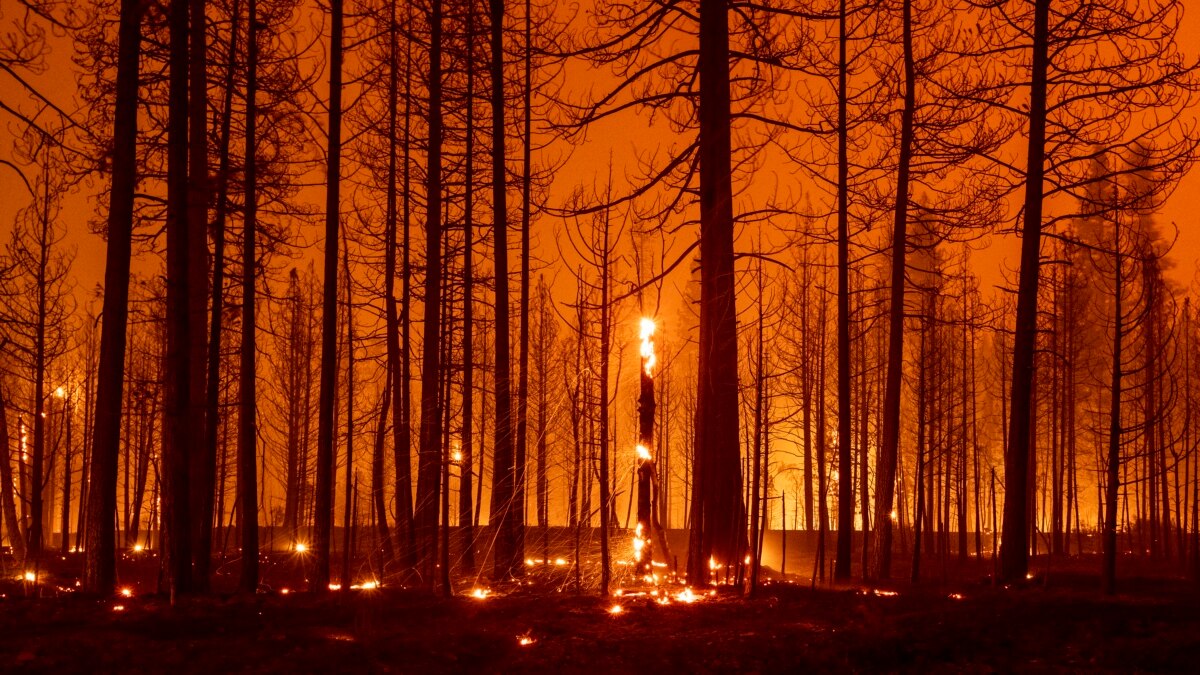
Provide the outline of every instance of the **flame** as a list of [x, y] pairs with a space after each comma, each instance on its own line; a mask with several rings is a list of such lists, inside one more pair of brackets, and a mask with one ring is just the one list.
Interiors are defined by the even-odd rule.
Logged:
[[890, 519], [894, 521], [898, 520], [898, 510], [896, 509], [891, 510], [891, 511], [889, 515]]
[[285, 587], [286, 588], [282, 588], [280, 592], [282, 595], [286, 595], [290, 593], [290, 589]]
[[113, 608], [114, 611], [118, 611], [118, 612], [126, 610], [124, 605], [115, 605]]
[[120, 590], [120, 595], [127, 598], [132, 597], [133, 593], [131, 587], [125, 587]]
[[678, 601], [688, 603], [695, 603], [699, 598], [694, 593], [690, 587], [686, 587], [680, 593], [676, 594], [675, 599]]
[[636, 447], [636, 451], [637, 455], [639, 461], [648, 461], [652, 459], [652, 456], [648, 448], [644, 445], [639, 443]]
[[140, 544], [135, 544], [133, 547], [133, 551], [139, 553], [143, 551], [144, 551], [144, 545]]
[[647, 376], [652, 376], [654, 368], [656, 364], [656, 357], [653, 339], [656, 327], [654, 320], [649, 318], [642, 318], [640, 322], [639, 335], [641, 341], [640, 354], [644, 362], [644, 371]]
[[293, 550], [297, 553], [305, 553], [307, 550], [307, 545], [300, 542], [298, 542], [293, 545]]
[[554, 562], [555, 566], [563, 566], [567, 564], [567, 561], [563, 558], [556, 558]]
[[477, 587], [472, 590], [471, 594], [474, 598], [479, 599], [483, 599], [487, 598], [490, 593], [488, 589], [479, 588]]
[[37, 577], [35, 573], [31, 571], [26, 571], [23, 576], [24, 580], [28, 582], [37, 582]]
[[608, 609], [609, 613], [615, 616], [621, 614], [624, 610], [622, 606], [618, 604], [614, 604]]
[[528, 635], [523, 635], [518, 637], [518, 644], [521, 646], [528, 646], [534, 643], [536, 641]]
[[455, 450], [452, 455], [452, 461], [455, 463], [461, 463], [463, 459], [463, 455], [461, 451]]
[[341, 589], [342, 587], [340, 583], [330, 583], [327, 588], [331, 591], [337, 591]]

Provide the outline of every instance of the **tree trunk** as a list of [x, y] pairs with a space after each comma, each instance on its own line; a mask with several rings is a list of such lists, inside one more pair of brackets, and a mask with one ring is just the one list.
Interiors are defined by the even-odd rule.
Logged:
[[441, 374], [441, 290], [442, 264], [441, 255], [443, 115], [442, 110], [442, 28], [443, 12], [441, 0], [433, 0], [429, 19], [431, 28], [429, 63], [428, 145], [426, 183], [427, 218], [425, 227], [426, 265], [424, 292], [424, 325], [421, 382], [421, 415], [415, 519], [418, 545], [418, 569], [423, 582], [432, 588], [436, 578], [438, 513], [441, 470], [441, 431], [442, 401], [438, 391]]
[[1028, 531], [1028, 505], [1033, 391], [1037, 326], [1037, 312], [1046, 128], [1047, 86], [1050, 0], [1035, 0], [1034, 11], [1027, 161], [1023, 213], [1022, 246], [1013, 352], [1010, 413], [1005, 461], [1003, 528], [1000, 555], [1000, 578], [1006, 582], [1024, 579], [1028, 569], [1029, 536]]
[[192, 449], [195, 444], [195, 421], [192, 417], [192, 337], [190, 305], [192, 277], [189, 268], [193, 261], [188, 206], [188, 0], [171, 0], [169, 7], [169, 48], [167, 144], [166, 287], [166, 365], [164, 376], [164, 424], [162, 508], [166, 581], [171, 596], [192, 591], [192, 546], [190, 473]]
[[237, 480], [239, 504], [238, 514], [242, 545], [240, 589], [243, 593], [255, 594], [258, 583], [258, 517], [256, 461], [257, 421], [256, 337], [257, 207], [257, 162], [256, 147], [257, 119], [256, 96], [257, 92], [258, 38], [257, 0], [248, 0], [247, 67], [245, 137], [245, 171], [242, 260], [242, 330], [239, 367], [239, 397], [237, 465]]
[[510, 315], [509, 311], [506, 170], [505, 160], [503, 34], [504, 0], [489, 0], [490, 18], [492, 137], [492, 171], [495, 274], [495, 429], [492, 494], [489, 520], [495, 531], [493, 578], [499, 580], [523, 573], [523, 564], [518, 551], [517, 517], [514, 513], [515, 483], [515, 464], [513, 436], [509, 347]]
[[205, 439], [207, 431], [206, 368], [209, 281], [208, 220], [209, 195], [207, 41], [207, 0], [188, 0], [191, 14], [190, 29], [188, 131], [189, 136], [188, 201], [188, 313], [189, 347], [188, 366], [190, 370], [189, 415], [192, 431], [189, 437], [191, 545], [194, 583], [198, 591], [208, 591], [211, 563], [213, 504], [215, 488], [215, 453], [210, 455]]
[[700, 324], [696, 432], [690, 542], [687, 570], [688, 578], [702, 584], [710, 582], [710, 558], [723, 565], [737, 564], [747, 546], [745, 509], [739, 498], [741, 479], [739, 452], [736, 310], [734, 259], [734, 225], [732, 195], [728, 3], [724, 0], [701, 0], [698, 69], [701, 84], [699, 97], [700, 235]]
[[320, 391], [319, 395], [317, 461], [314, 504], [315, 514], [315, 528], [314, 545], [316, 557], [312, 586], [317, 593], [324, 593], [329, 586], [334, 484], [335, 391], [336, 387], [337, 343], [338, 242], [340, 226], [340, 200], [343, 34], [343, 0], [330, 0], [331, 26], [327, 176], [323, 294], [322, 305]]

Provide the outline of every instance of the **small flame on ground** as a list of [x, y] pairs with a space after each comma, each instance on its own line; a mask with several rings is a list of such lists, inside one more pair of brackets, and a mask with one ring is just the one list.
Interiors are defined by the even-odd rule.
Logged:
[[517, 637], [519, 646], [527, 646], [532, 645], [535, 641], [535, 639], [528, 635], [522, 635]]
[[477, 599], [483, 599], [487, 598], [490, 593], [489, 589], [478, 588], [474, 588], [471, 593], [472, 596]]
[[874, 595], [884, 597], [895, 597], [899, 595], [899, 593], [895, 591], [889, 590], [875, 589], [872, 591]]
[[133, 547], [133, 551], [139, 553], [144, 551], [145, 549], [144, 545], [140, 544], [135, 544]]
[[328, 589], [332, 591], [336, 591], [341, 590], [342, 587], [340, 583], [331, 583], [328, 585]]
[[555, 566], [563, 566], [567, 564], [567, 561], [563, 558], [556, 558], [554, 562]]
[[35, 573], [31, 571], [26, 571], [23, 576], [24, 580], [28, 582], [37, 582], [37, 577]]
[[120, 595], [127, 598], [132, 597], [133, 593], [131, 587], [123, 587], [120, 591]]
[[965, 599], [963, 595], [959, 593], [953, 593], [948, 596], [951, 599], [956, 600], [960, 600]]
[[686, 587], [680, 593], [676, 594], [675, 599], [678, 601], [688, 603], [695, 603], [699, 598], [694, 593], [690, 587]]
[[280, 592], [282, 595], [286, 595], [290, 593], [290, 589], [285, 587], [286, 588], [282, 588]]
[[307, 550], [307, 545], [300, 542], [298, 542], [293, 545], [293, 550], [297, 553], [305, 553]]
[[115, 605], [114, 607], [113, 605], [113, 610], [118, 612], [126, 610], [124, 605]]
[[608, 609], [609, 613], [613, 615], [617, 615], [622, 614], [624, 610], [622, 606], [618, 604], [614, 604]]

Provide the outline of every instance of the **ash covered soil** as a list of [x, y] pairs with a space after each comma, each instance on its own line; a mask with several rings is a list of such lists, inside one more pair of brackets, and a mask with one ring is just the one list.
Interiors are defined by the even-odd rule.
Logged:
[[727, 587], [687, 603], [676, 586], [658, 596], [628, 594], [609, 598], [577, 594], [560, 580], [538, 579], [521, 586], [494, 587], [486, 598], [471, 597], [469, 582], [460, 597], [445, 599], [420, 590], [387, 587], [318, 596], [279, 589], [250, 598], [225, 595], [185, 598], [171, 606], [165, 597], [147, 592], [101, 599], [64, 592], [57, 597], [26, 597], [28, 585], [5, 580], [0, 601], [0, 662], [6, 672], [655, 672], [910, 671], [1195, 671], [1200, 663], [1200, 592], [1182, 577], [1124, 579], [1121, 595], [1102, 598], [1094, 574], [1064, 571], [1049, 579], [1039, 576], [1019, 587], [993, 588], [986, 581], [813, 588], [807, 582], [768, 582], [749, 600]]

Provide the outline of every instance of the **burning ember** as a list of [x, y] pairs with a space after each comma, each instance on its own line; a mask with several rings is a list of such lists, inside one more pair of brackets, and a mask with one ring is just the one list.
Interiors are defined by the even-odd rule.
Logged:
[[608, 610], [610, 614], [615, 616], [620, 614], [624, 612], [623, 606], [618, 604], [614, 604]]
[[487, 598], [491, 594], [490, 590], [481, 588], [474, 588], [471, 593], [472, 597], [479, 599], [483, 599]]

